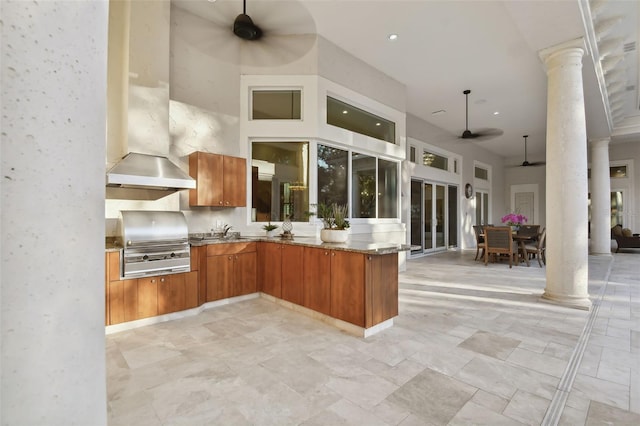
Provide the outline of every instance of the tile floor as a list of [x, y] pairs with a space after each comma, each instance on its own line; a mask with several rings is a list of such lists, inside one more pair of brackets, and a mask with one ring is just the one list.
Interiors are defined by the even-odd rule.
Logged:
[[107, 335], [107, 353], [109, 425], [442, 425], [485, 424], [640, 425], [640, 253], [615, 254], [613, 258], [590, 257], [590, 294], [595, 303], [591, 313], [539, 302], [545, 283], [544, 269], [537, 266], [508, 268], [506, 264], [483, 265], [473, 261], [474, 252], [449, 252], [408, 261], [407, 271], [400, 274], [400, 312], [393, 327], [366, 339], [351, 336], [323, 323], [260, 298], [208, 310], [196, 316]]

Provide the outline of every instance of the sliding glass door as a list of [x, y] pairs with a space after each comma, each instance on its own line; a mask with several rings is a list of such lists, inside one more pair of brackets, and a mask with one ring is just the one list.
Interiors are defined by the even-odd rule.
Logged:
[[411, 236], [412, 254], [419, 254], [442, 250], [448, 247], [457, 246], [457, 186], [441, 184], [412, 179], [411, 188]]

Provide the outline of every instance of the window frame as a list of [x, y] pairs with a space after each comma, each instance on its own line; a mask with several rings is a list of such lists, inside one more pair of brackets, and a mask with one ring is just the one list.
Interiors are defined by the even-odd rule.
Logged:
[[[247, 120], [250, 122], [254, 121], [257, 122], [303, 122], [305, 116], [304, 103], [305, 99], [304, 86], [294, 85], [288, 86], [268, 85], [269, 86], [261, 85], [257, 86], [248, 86], [248, 101]], [[257, 91], [300, 91], [300, 118], [282, 119], [275, 118], [269, 119], [253, 119], [253, 93]]]

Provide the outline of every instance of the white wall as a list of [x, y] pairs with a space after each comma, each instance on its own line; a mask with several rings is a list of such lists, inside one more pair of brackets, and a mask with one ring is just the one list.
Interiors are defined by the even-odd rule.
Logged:
[[1, 295], [2, 329], [0, 423], [8, 425], [107, 425], [104, 321], [104, 231], [103, 220], [105, 188], [104, 174], [106, 130], [106, 73], [108, 5], [105, 1], [78, 2], [58, 1], [30, 2], [5, 0], [0, 3], [2, 22], [2, 202], [1, 235], [2, 246]]

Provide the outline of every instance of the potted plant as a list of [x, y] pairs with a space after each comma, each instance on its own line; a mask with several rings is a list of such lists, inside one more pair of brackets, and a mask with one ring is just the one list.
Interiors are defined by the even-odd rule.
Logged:
[[341, 243], [347, 241], [349, 233], [348, 229], [350, 225], [347, 219], [348, 215], [348, 206], [335, 203], [328, 205], [320, 202], [317, 209], [317, 214], [323, 223], [323, 228], [320, 233], [320, 237], [322, 241], [327, 242]]
[[267, 237], [274, 237], [276, 234], [276, 230], [278, 227], [277, 225], [271, 224], [269, 221], [268, 224], [264, 225], [262, 227], [266, 232]]
[[517, 231], [522, 224], [527, 222], [528, 218], [522, 214], [510, 213], [501, 218], [501, 222], [506, 224], [512, 228], [512, 230]]

